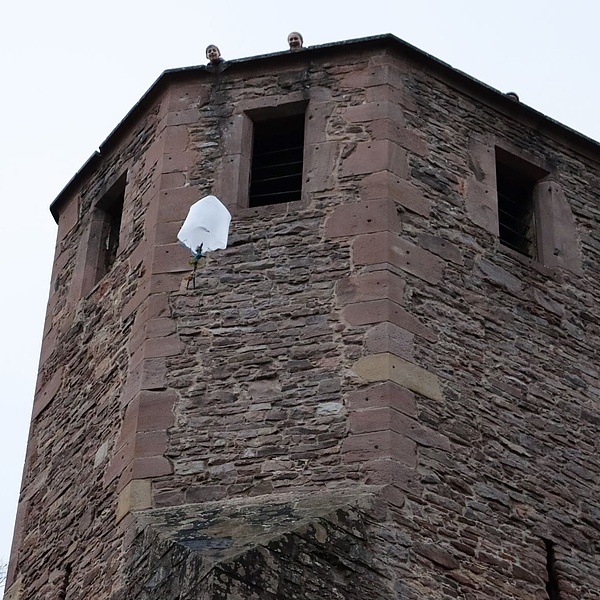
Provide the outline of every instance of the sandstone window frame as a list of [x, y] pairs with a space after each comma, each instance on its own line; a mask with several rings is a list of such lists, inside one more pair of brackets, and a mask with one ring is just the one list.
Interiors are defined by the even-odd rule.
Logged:
[[112, 269], [118, 257], [124, 249], [122, 244], [123, 212], [127, 197], [128, 170], [125, 170], [111, 180], [97, 196], [90, 208], [90, 220], [87, 235], [82, 238], [82, 244], [84, 244], [84, 265], [80, 297], [88, 294]]
[[[470, 142], [469, 155], [473, 176], [467, 181], [466, 206], [467, 215], [471, 221], [494, 236], [497, 241], [496, 250], [510, 255], [518, 260], [531, 262], [551, 269], [557, 267], [563, 268], [577, 274], [581, 273], [581, 260], [580, 245], [574, 216], [561, 184], [559, 170], [547, 160], [523, 150], [511, 142], [499, 137], [492, 136], [483, 139], [475, 136]], [[497, 171], [497, 155], [505, 162], [514, 164], [532, 178], [532, 196], [533, 208], [532, 215], [534, 231], [535, 247], [531, 249], [531, 256], [527, 256], [501, 243], [500, 236]]]
[[[291, 207], [301, 208], [307, 205], [309, 193], [325, 184], [320, 180], [324, 177], [308, 177], [316, 154], [326, 152], [330, 147], [325, 143], [324, 120], [328, 104], [321, 97], [314, 98], [309, 95], [315, 90], [308, 90], [304, 92], [295, 92], [285, 95], [277, 95], [239, 102], [235, 107], [233, 115], [226, 119], [222, 125], [225, 154], [216, 179], [213, 193], [222, 199], [228, 208], [241, 216], [259, 214], [266, 212], [284, 212]], [[249, 195], [255, 122], [287, 117], [304, 113], [304, 139], [301, 194], [299, 200], [251, 207]]]

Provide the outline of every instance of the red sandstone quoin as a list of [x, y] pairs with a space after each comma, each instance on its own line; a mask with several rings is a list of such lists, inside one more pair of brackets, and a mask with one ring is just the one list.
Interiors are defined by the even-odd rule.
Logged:
[[[5, 599], [131, 600], [215, 598], [593, 600], [600, 590], [599, 381], [600, 146], [395, 38], [387, 35], [226, 62], [217, 69], [197, 67], [165, 72], [50, 206], [59, 228], [36, 395]], [[210, 254], [195, 290], [186, 289], [189, 253], [175, 241], [190, 204], [209, 193], [218, 196], [233, 214], [229, 249]]]

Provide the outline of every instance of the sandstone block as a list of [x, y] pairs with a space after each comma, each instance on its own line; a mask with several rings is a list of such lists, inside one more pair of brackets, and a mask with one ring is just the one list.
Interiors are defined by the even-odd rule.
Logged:
[[119, 491], [125, 487], [133, 480], [151, 479], [160, 477], [165, 475], [169, 475], [173, 473], [173, 467], [169, 460], [163, 456], [148, 457], [136, 458], [130, 462], [121, 474], [117, 487]]
[[379, 232], [357, 236], [353, 243], [353, 258], [356, 265], [378, 264], [387, 262], [432, 284], [439, 283], [443, 275], [444, 263], [439, 257], [400, 237], [389, 232]]
[[166, 365], [165, 360], [162, 358], [144, 359], [142, 366], [141, 389], [147, 390], [165, 389]]
[[58, 225], [57, 243], [59, 244], [73, 228], [77, 224], [79, 217], [79, 204], [78, 197], [74, 196], [66, 203], [62, 205]]
[[418, 188], [408, 181], [396, 175], [390, 171], [385, 170], [380, 172], [369, 174], [362, 180], [360, 186], [361, 198], [364, 200], [370, 200], [382, 198], [388, 198], [392, 199], [404, 208], [421, 215], [428, 216], [431, 210], [431, 202]]
[[574, 216], [562, 188], [558, 183], [550, 181], [542, 181], [534, 188], [534, 201], [537, 226], [539, 260], [545, 267], [560, 267], [577, 274], [582, 273], [582, 268], [577, 229]]
[[170, 310], [168, 300], [168, 294], [163, 293], [161, 294], [154, 294], [148, 297], [147, 307], [148, 306], [147, 318], [151, 320], [170, 316]]
[[474, 177], [467, 181], [466, 210], [468, 218], [476, 225], [484, 229], [494, 236], [498, 238], [499, 230], [497, 196], [495, 188], [490, 187], [488, 184], [479, 182]]
[[342, 167], [342, 176], [351, 176], [370, 173], [387, 170], [402, 178], [407, 178], [409, 174], [406, 151], [397, 144], [388, 140], [377, 140], [369, 142], [359, 142], [356, 147], [355, 151], [347, 158], [343, 160]]
[[175, 424], [175, 417], [173, 411], [174, 404], [177, 398], [177, 393], [170, 391], [147, 391], [145, 390], [140, 392], [138, 400], [139, 404], [139, 409], [137, 429], [140, 432], [167, 429]]
[[389, 322], [383, 322], [372, 327], [366, 332], [364, 340], [365, 346], [368, 351], [373, 354], [384, 352], [388, 352], [414, 362], [414, 334], [401, 327]]
[[399, 305], [387, 299], [383, 299], [346, 305], [341, 313], [348, 324], [353, 325], [357, 325], [374, 324], [388, 322], [392, 323], [399, 327], [430, 341], [437, 341], [437, 335], [424, 325], [415, 317]]
[[417, 420], [391, 408], [385, 407], [350, 412], [350, 431], [359, 434], [390, 430], [414, 441], [421, 446], [434, 447], [449, 451], [450, 445], [448, 438], [421, 424]]
[[169, 112], [164, 120], [164, 122], [167, 127], [180, 125], [195, 124], [200, 120], [200, 111], [196, 108], [190, 108], [186, 109]]
[[249, 155], [236, 154], [223, 157], [220, 170], [220, 177], [217, 178], [213, 187], [214, 193], [232, 213], [236, 207], [248, 207], [248, 193], [250, 182], [250, 164], [251, 160]]
[[360, 234], [384, 231], [399, 231], [401, 227], [394, 201], [387, 199], [380, 199], [371, 201], [343, 204], [336, 207], [327, 220], [325, 227], [325, 236], [330, 238], [351, 236]]
[[143, 351], [144, 358], [155, 358], [181, 355], [185, 348], [179, 337], [174, 335], [175, 336], [170, 336], [147, 340], [144, 344]]
[[389, 271], [380, 271], [340, 280], [336, 286], [336, 292], [339, 304], [343, 305], [351, 303], [382, 299], [386, 298], [392, 300], [398, 304], [402, 304], [404, 300], [405, 281], [401, 279], [398, 275]]
[[116, 518], [117, 523], [121, 521], [125, 516], [134, 511], [145, 510], [152, 507], [152, 489], [151, 482], [146, 480], [132, 480], [120, 491], [118, 499]]
[[412, 440], [389, 430], [372, 433], [354, 434], [347, 437], [344, 441], [342, 446], [343, 458], [345, 462], [359, 462], [381, 458], [394, 458], [406, 465], [412, 467], [416, 467], [416, 445]]
[[189, 262], [191, 254], [188, 249], [177, 243], [161, 245], [155, 246], [153, 250], [151, 268], [153, 273], [178, 273], [189, 272], [191, 269]]
[[389, 140], [408, 150], [413, 153], [423, 157], [427, 156], [429, 152], [426, 142], [415, 132], [407, 128], [402, 121], [388, 118], [382, 118], [371, 122], [368, 128], [371, 135], [374, 140], [385, 139]]
[[413, 392], [391, 381], [385, 381], [385, 382], [374, 384], [349, 393], [347, 397], [348, 408], [355, 411], [367, 409], [385, 408], [389, 407], [410, 416], [417, 416], [417, 411], [416, 402]]
[[362, 89], [377, 86], [386, 85], [390, 85], [398, 89], [402, 88], [404, 84], [404, 74], [396, 65], [384, 64], [382, 65], [372, 65], [360, 70], [356, 69], [346, 74], [340, 82], [340, 87], [360, 88]]
[[436, 375], [412, 363], [388, 353], [382, 353], [364, 357], [355, 363], [352, 370], [359, 376], [369, 382], [391, 380], [400, 385], [432, 399], [441, 401], [443, 397], [438, 378]]
[[191, 83], [190, 84], [182, 85], [172, 89], [169, 93], [167, 107], [168, 111], [173, 112], [187, 110], [193, 106], [197, 107], [201, 107], [209, 100], [210, 94], [210, 85]]
[[368, 87], [365, 92], [365, 97], [368, 102], [373, 102], [381, 100], [389, 100], [397, 103], [404, 108], [414, 112], [418, 110], [418, 106], [414, 98], [411, 94], [404, 86], [401, 75], [394, 75], [392, 84], [385, 84]]
[[144, 325], [145, 332], [148, 338], [162, 338], [172, 336], [176, 331], [176, 321], [166, 316], [152, 319], [154, 318], [148, 318]]
[[367, 473], [366, 484], [371, 485], [381, 485], [392, 484], [400, 490], [415, 495], [419, 494], [422, 487], [420, 483], [419, 474], [416, 469], [391, 458], [383, 458], [365, 461], [361, 468]]
[[358, 105], [353, 105], [346, 108], [345, 115], [347, 120], [352, 123], [375, 121], [376, 120], [387, 119], [399, 124], [404, 124], [404, 117], [402, 109], [397, 103], [389, 100], [377, 100], [379, 101], [368, 102]]
[[341, 153], [341, 144], [338, 142], [322, 142], [305, 147], [305, 158], [308, 170], [305, 177], [305, 181], [304, 190], [311, 193], [333, 189], [337, 181], [337, 166], [339, 162]]
[[[164, 152], [169, 154], [185, 152], [187, 150], [189, 142], [189, 137], [187, 125], [178, 125], [174, 126], [166, 127], [163, 132], [164, 138]], [[169, 186], [172, 187], [180, 187], [178, 186]]]
[[306, 118], [309, 124], [306, 131], [305, 146], [324, 143], [327, 139], [327, 128], [328, 122], [335, 107], [335, 103], [330, 101], [322, 102], [316, 102], [311, 100], [307, 109]]
[[[160, 190], [174, 189], [178, 188], [185, 187], [187, 179], [186, 174], [181, 172], [174, 172], [161, 175], [160, 180]], [[186, 134], [187, 136], [187, 129]]]
[[163, 174], [177, 172], [186, 172], [195, 164], [196, 158], [196, 153], [194, 152], [188, 151], [163, 154], [161, 148], [159, 163], [159, 173]]
[[150, 276], [149, 292], [150, 294], [170, 292], [179, 290], [182, 284], [182, 280], [183, 278], [181, 273], [162, 273], [160, 274], [154, 274]]
[[162, 190], [159, 195], [157, 215], [157, 222], [166, 222], [177, 221], [182, 223], [188, 213], [190, 206], [200, 199], [199, 191], [196, 187], [188, 186], [189, 187]]

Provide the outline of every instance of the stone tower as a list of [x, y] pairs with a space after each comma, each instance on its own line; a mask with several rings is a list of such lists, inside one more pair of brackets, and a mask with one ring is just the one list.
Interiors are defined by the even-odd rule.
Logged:
[[[599, 377], [600, 147], [594, 142], [389, 35], [164, 73], [60, 194], [50, 208], [60, 226], [6, 599], [142, 600], [246, 598], [504, 600], [597, 600], [600, 593]], [[194, 288], [188, 284], [189, 254], [175, 239], [190, 204], [212, 192], [233, 214], [229, 248], [209, 255]]]

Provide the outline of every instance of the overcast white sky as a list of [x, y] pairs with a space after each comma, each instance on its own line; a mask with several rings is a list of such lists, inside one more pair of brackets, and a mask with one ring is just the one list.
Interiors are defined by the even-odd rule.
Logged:
[[0, 9], [0, 65], [3, 82], [1, 95], [0, 192], [3, 214], [0, 224], [0, 320], [0, 372], [3, 390], [0, 448], [3, 481], [0, 493], [0, 559], [8, 559], [34, 387], [56, 230], [47, 206], [164, 69], [205, 64], [204, 49], [210, 42], [219, 45], [225, 58], [239, 58], [286, 49], [286, 36], [292, 29], [302, 32], [306, 46], [385, 33], [391, 33], [501, 91], [516, 90], [524, 103], [599, 141], [600, 121], [597, 116], [600, 91], [598, 36], [600, 5], [596, 0], [505, 0], [498, 2], [477, 0], [301, 1], [210, 1], [104, 0], [100, 2], [65, 0], [6, 1]]

